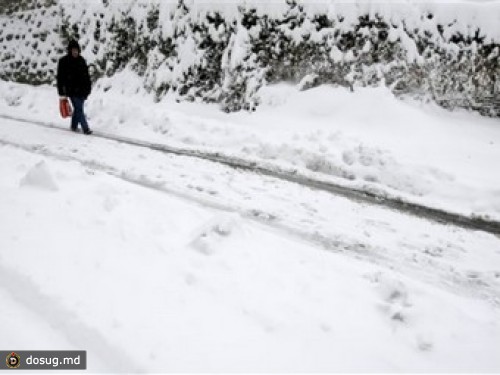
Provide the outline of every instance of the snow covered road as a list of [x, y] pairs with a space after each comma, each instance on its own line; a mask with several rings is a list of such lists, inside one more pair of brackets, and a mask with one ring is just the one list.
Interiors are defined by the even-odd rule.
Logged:
[[[287, 169], [259, 160], [251, 160], [224, 154], [220, 152], [212, 152], [189, 148], [182, 148], [160, 143], [154, 143], [118, 135], [99, 132], [94, 132], [94, 136], [105, 139], [175, 155], [189, 156], [261, 174], [271, 177], [339, 195], [359, 202], [391, 208], [406, 213], [415, 215], [430, 220], [458, 226], [468, 229], [476, 229], [495, 234], [500, 234], [500, 221], [474, 216], [470, 217], [456, 212], [452, 212], [426, 205], [422, 202], [414, 201], [391, 195], [384, 191], [369, 189], [365, 190], [336, 183], [318, 177], [300, 173], [296, 170]], [[31, 125], [37, 125], [52, 129], [69, 130], [56, 124], [29, 120], [0, 113], [0, 118]]]
[[[189, 193], [198, 203], [128, 182], [92, 163], [82, 167], [76, 147], [88, 151], [116, 154], [118, 146], [99, 140], [45, 131], [35, 135], [58, 145], [53, 151], [30, 145], [25, 135], [26, 150], [3, 145], [0, 159], [2, 223], [0, 269], [2, 332], [0, 344], [3, 348], [88, 349], [89, 369], [94, 372], [171, 371], [494, 371], [500, 368], [495, 344], [500, 336], [498, 307], [492, 299], [476, 298], [486, 290], [483, 270], [499, 263], [494, 236], [457, 230], [453, 233], [462, 245], [459, 251], [449, 246], [426, 254], [429, 259], [451, 266], [469, 267], [470, 285], [449, 284], [441, 272], [433, 283], [422, 279], [423, 273], [404, 274], [409, 269], [402, 260], [390, 266], [379, 248], [345, 247], [350, 239], [377, 232], [389, 233], [384, 217], [370, 219], [380, 225], [367, 227], [364, 235], [353, 230], [344, 242], [332, 240], [329, 252], [236, 213], [252, 183], [240, 189], [241, 202], [232, 194], [233, 214], [205, 207], [210, 198], [197, 189]], [[354, 217], [369, 213], [368, 208], [360, 206], [357, 212], [345, 212], [351, 223]], [[278, 212], [287, 208], [277, 197], [271, 197]], [[432, 268], [432, 261], [414, 264], [414, 268]], [[283, 226], [295, 224], [294, 217], [282, 217]], [[444, 234], [433, 225], [437, 245]], [[345, 209], [340, 202], [330, 201], [330, 208]], [[121, 164], [133, 168], [135, 155]], [[470, 248], [467, 241], [475, 240], [481, 248]], [[66, 154], [64, 141], [77, 157]], [[387, 255], [391, 249], [391, 238], [386, 238]], [[141, 159], [145, 169], [150, 159]], [[174, 165], [178, 157], [167, 160]], [[179, 177], [170, 174], [171, 182]], [[292, 190], [290, 196], [299, 199]]]
[[[385, 88], [364, 88], [352, 93], [326, 86], [300, 92], [295, 86], [281, 85], [265, 88], [260, 110], [250, 115], [245, 113], [223, 114], [217, 107], [195, 103], [180, 104], [171, 99], [157, 103], [142, 90], [136, 91], [139, 78], [127, 70], [110, 79], [105, 79], [97, 84], [87, 104], [87, 114], [94, 130], [104, 136], [131, 139], [187, 154], [214, 158], [223, 162], [264, 166], [265, 170], [282, 172], [283, 176], [320, 181], [322, 186], [337, 187], [337, 193], [353, 195], [353, 191], [365, 192], [447, 212], [470, 218], [468, 224], [486, 226], [482, 219], [493, 222], [497, 232], [500, 219], [500, 174], [496, 173], [495, 160], [500, 159], [500, 128], [495, 120], [463, 112], [447, 112], [432, 105], [398, 100]], [[49, 85], [36, 87], [0, 81], [0, 114], [67, 128], [57, 111], [55, 89]], [[399, 203], [399, 209], [413, 210]]]
[[[3, 322], [10, 320], [0, 340], [2, 346], [28, 349], [32, 347], [89, 349], [89, 369], [96, 371], [144, 370], [149, 371], [317, 371], [490, 370], [500, 368], [494, 347], [500, 333], [498, 322], [500, 239], [490, 234], [442, 225], [375, 206], [366, 205], [276, 179], [188, 157], [169, 155], [110, 141], [53, 130], [2, 120], [0, 128], [1, 151], [2, 226], [0, 268], [0, 293], [5, 297], [1, 312]], [[135, 359], [135, 353], [145, 353], [146, 362]]]
[[313, 241], [325, 248], [387, 267], [458, 293], [484, 298], [495, 304], [500, 304], [500, 282], [496, 265], [500, 265], [500, 238], [482, 231], [472, 231], [449, 225], [440, 224], [375, 205], [361, 203], [289, 182], [204, 160], [183, 156], [173, 155], [93, 137], [89, 138], [54, 129], [45, 129], [35, 125], [21, 124], [15, 121], [3, 120], [0, 135], [3, 144], [17, 145], [25, 150], [58, 159], [76, 161], [93, 170], [98, 170], [130, 182], [149, 187], [200, 203], [207, 206], [238, 214], [286, 231], [289, 235]]
[[[0, 316], [9, 323], [0, 339], [1, 347], [89, 350], [89, 370], [118, 372], [140, 370], [151, 371], [491, 371], [500, 369], [495, 343], [500, 336], [500, 239], [492, 234], [434, 222], [376, 205], [372, 205], [276, 178], [193, 157], [171, 154], [113, 141], [0, 118], [2, 234], [0, 244], [0, 294], [3, 300]], [[135, 353], [145, 353], [146, 361], [134, 358]]]
[[[1, 343], [10, 347], [83, 348], [89, 350], [90, 369], [95, 371], [168, 370], [249, 370], [322, 370], [487, 369], [497, 368], [493, 343], [498, 336], [497, 309], [483, 301], [446, 292], [371, 262], [351, 260], [348, 252], [335, 253], [320, 251], [304, 243], [252, 223], [238, 215], [223, 214], [171, 198], [167, 195], [131, 185], [90, 168], [82, 168], [75, 162], [56, 160], [3, 145], [1, 175], [13, 177], [2, 181], [2, 206], [7, 208], [2, 221], [3, 233], [1, 247], [11, 250], [0, 258], [0, 291], [6, 295], [1, 315], [10, 319]], [[34, 170], [47, 172], [27, 183], [26, 177]], [[134, 353], [145, 353], [148, 361], [135, 361]], [[362, 352], [363, 362], [355, 359]]]

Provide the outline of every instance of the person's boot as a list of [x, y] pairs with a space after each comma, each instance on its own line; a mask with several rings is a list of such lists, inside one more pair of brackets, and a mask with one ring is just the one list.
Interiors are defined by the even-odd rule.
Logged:
[[91, 135], [93, 133], [92, 130], [88, 129], [84, 131], [84, 134], [87, 135]]

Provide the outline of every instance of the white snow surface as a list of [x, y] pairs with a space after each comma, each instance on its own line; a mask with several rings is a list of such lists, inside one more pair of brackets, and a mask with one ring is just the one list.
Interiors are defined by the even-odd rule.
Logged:
[[[434, 105], [402, 101], [396, 98], [385, 88], [359, 88], [354, 93], [324, 85], [301, 93], [295, 86], [283, 84], [262, 88], [262, 102], [256, 113], [222, 113], [216, 105], [192, 103], [177, 103], [169, 96], [157, 104], [140, 86], [140, 79], [129, 71], [124, 71], [113, 77], [100, 80], [87, 104], [87, 111], [91, 127], [101, 131], [191, 149], [220, 152], [224, 154], [262, 163], [271, 168], [278, 168], [300, 173], [311, 178], [359, 189], [469, 216], [478, 216], [500, 220], [500, 174], [495, 166], [495, 160], [500, 160], [500, 128], [498, 119], [487, 118], [464, 111], [449, 112]], [[0, 113], [22, 118], [50, 122], [62, 127], [68, 126], [59, 117], [55, 90], [50, 86], [33, 87], [0, 81]]]
[[[490, 234], [432, 222], [376, 206], [367, 205], [272, 178], [197, 159], [173, 155], [0, 117], [0, 300], [0, 347], [22, 349], [87, 349], [90, 372], [252, 372], [267, 371], [499, 372], [500, 308], [500, 238]], [[268, 88], [257, 113], [221, 114], [216, 107], [198, 104], [178, 104], [168, 98], [157, 104], [143, 91], [136, 92], [133, 74], [126, 73], [98, 85], [87, 104], [90, 124], [95, 130], [199, 149], [215, 150], [312, 173], [311, 177], [350, 181], [354, 186], [368, 174], [377, 179], [376, 187], [451, 209], [498, 214], [496, 189], [499, 177], [493, 166], [498, 156], [499, 122], [463, 112], [450, 113], [429, 105], [399, 102], [383, 89], [358, 90], [353, 94], [326, 86], [305, 92], [283, 85]], [[58, 117], [56, 89], [0, 82], [0, 114], [69, 126]], [[338, 171], [354, 176], [351, 181]]]
[[[398, 271], [341, 253], [329, 252], [233, 213], [227, 213], [127, 182], [73, 161], [63, 161], [2, 145], [0, 193], [2, 235], [0, 241], [1, 347], [23, 349], [87, 349], [89, 370], [94, 372], [271, 371], [499, 371], [500, 367], [497, 345], [500, 335], [498, 303], [460, 293], [436, 284], [424, 282]], [[471, 271], [498, 265], [499, 253], [498, 240], [475, 233], [476, 242], [497, 246], [478, 257], [476, 266], [469, 260], [463, 265], [470, 268], [470, 284], [481, 288], [483, 274]], [[46, 163], [59, 187], [58, 191], [19, 188], [19, 182], [40, 162]], [[448, 264], [449, 248], [428, 258]], [[453, 255], [461, 262], [473, 255], [471, 247]], [[85, 148], [87, 143], [82, 139], [79, 147]], [[72, 134], [64, 135], [71, 144]], [[109, 151], [114, 146], [101, 144]], [[468, 236], [459, 230], [458, 237]]]

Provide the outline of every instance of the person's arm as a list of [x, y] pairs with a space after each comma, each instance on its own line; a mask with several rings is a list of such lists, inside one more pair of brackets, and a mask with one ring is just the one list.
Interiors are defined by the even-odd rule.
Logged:
[[57, 77], [56, 75], [58, 93], [60, 97], [67, 97], [65, 78], [64, 66], [64, 62], [61, 60], [59, 60], [57, 70]]
[[84, 80], [85, 98], [86, 98], [90, 95], [91, 91], [91, 82], [88, 65], [87, 64], [85, 60], [83, 60], [84, 70]]

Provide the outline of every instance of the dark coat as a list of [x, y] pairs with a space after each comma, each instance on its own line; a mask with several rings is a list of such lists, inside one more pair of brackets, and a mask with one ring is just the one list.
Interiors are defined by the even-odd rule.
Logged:
[[71, 41], [68, 46], [68, 54], [59, 60], [57, 72], [57, 85], [59, 96], [76, 97], [86, 99], [89, 95], [91, 91], [91, 83], [87, 64], [84, 58], [80, 55], [75, 59], [71, 54], [71, 49], [76, 48], [81, 51], [80, 47], [76, 41]]

